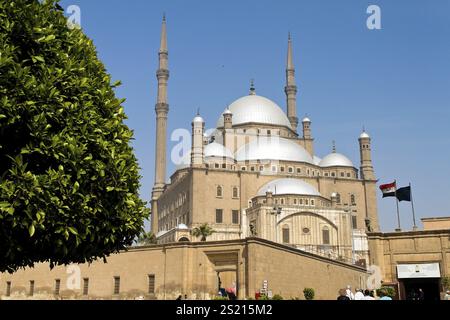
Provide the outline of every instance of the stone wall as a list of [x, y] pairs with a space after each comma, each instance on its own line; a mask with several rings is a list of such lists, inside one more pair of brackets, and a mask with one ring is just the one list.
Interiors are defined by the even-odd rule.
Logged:
[[[187, 294], [189, 299], [209, 299], [217, 294], [218, 284], [218, 272], [223, 274], [222, 281], [237, 281], [238, 298], [254, 297], [255, 292], [261, 288], [264, 280], [268, 281], [269, 289], [275, 294], [281, 294], [284, 298], [299, 297], [303, 298], [302, 292], [305, 287], [315, 288], [317, 299], [336, 299], [338, 289], [350, 284], [354, 287], [363, 286], [367, 275], [364, 269], [303, 252], [269, 241], [256, 238], [249, 238], [241, 240], [213, 242], [179, 243], [131, 248], [127, 251], [110, 256], [106, 263], [99, 261], [90, 264], [73, 265], [66, 267], [60, 266], [50, 270], [48, 264], [38, 264], [33, 268], [18, 271], [13, 274], [0, 274], [0, 299], [174, 299], [179, 295]], [[150, 292], [149, 275], [154, 276], [154, 292]], [[119, 293], [114, 295], [114, 288], [117, 283], [116, 277], [120, 277]], [[56, 279], [60, 279], [60, 293], [55, 295]], [[87, 296], [83, 294], [85, 279], [89, 279]], [[30, 281], [34, 281], [34, 292], [30, 297]], [[10, 282], [10, 296], [7, 296], [7, 282]]]

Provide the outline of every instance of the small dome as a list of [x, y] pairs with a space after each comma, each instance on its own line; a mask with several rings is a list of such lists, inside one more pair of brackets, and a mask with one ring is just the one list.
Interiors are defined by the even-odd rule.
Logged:
[[311, 122], [311, 121], [308, 117], [304, 117], [306, 118], [303, 118], [302, 122], [304, 123], [307, 122]]
[[[283, 110], [274, 102], [264, 97], [255, 94], [242, 97], [231, 103], [227, 109], [233, 114], [233, 125], [237, 125], [247, 123], [256, 123], [269, 124], [288, 127], [289, 129], [291, 126], [289, 120]], [[217, 127], [224, 127], [224, 120], [222, 115], [217, 122]]]
[[203, 123], [205, 122], [203, 118], [199, 115], [198, 115], [191, 121], [194, 123]]
[[204, 156], [207, 157], [214, 157], [229, 158], [234, 159], [233, 153], [227, 148], [219, 143], [213, 142], [205, 146], [204, 151]]
[[273, 192], [274, 195], [291, 194], [301, 195], [305, 195], [320, 196], [320, 193], [311, 185], [307, 183], [302, 180], [291, 178], [283, 178], [281, 179], [277, 179], [270, 182], [266, 184], [261, 188], [259, 189], [258, 194], [259, 196], [264, 195], [269, 191]]
[[313, 157], [313, 162], [315, 165], [319, 165], [322, 159], [315, 155]]
[[228, 114], [232, 115], [232, 114], [231, 110], [227, 107], [225, 111], [224, 110], [223, 115], [227, 115]]
[[254, 139], [254, 140], [238, 149], [235, 155], [236, 161], [257, 160], [279, 160], [299, 162], [313, 163], [313, 159], [303, 147], [296, 143], [288, 139], [277, 137], [262, 137]]
[[360, 139], [365, 138], [370, 138], [370, 136], [364, 131], [363, 131], [360, 136]]
[[177, 229], [183, 229], [184, 230], [189, 229], [186, 224], [181, 223], [181, 225], [180, 223], [177, 227]]
[[353, 163], [345, 156], [339, 153], [331, 153], [325, 157], [320, 161], [319, 166], [324, 167], [343, 166], [350, 167], [354, 167]]

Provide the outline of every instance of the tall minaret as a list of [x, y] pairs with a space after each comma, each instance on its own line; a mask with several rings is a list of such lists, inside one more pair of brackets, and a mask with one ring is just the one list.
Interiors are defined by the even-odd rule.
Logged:
[[203, 119], [199, 114], [199, 111], [192, 122], [192, 136], [191, 159], [191, 167], [198, 167], [202, 166], [203, 162], [204, 150], [203, 139], [204, 129], [205, 123]]
[[161, 35], [161, 40], [159, 52], [159, 67], [156, 74], [157, 75], [158, 83], [157, 102], [155, 106], [156, 116], [156, 139], [155, 162], [155, 182], [152, 193], [152, 207], [151, 230], [155, 235], [158, 231], [158, 214], [157, 201], [164, 189], [166, 173], [166, 146], [167, 124], [167, 117], [169, 109], [169, 106], [167, 102], [167, 85], [169, 77], [168, 62], [167, 37], [166, 30], [166, 20], [164, 15], [163, 17]]
[[298, 121], [296, 109], [296, 99], [297, 87], [295, 81], [295, 70], [293, 62], [292, 45], [291, 37], [289, 32], [288, 39], [288, 52], [287, 56], [286, 77], [286, 82], [285, 91], [287, 99], [287, 112], [288, 118], [291, 124], [291, 127], [293, 131], [297, 132]]
[[365, 180], [376, 180], [375, 176], [372, 162], [371, 157], [371, 139], [369, 135], [363, 130], [359, 138], [361, 167], [360, 166], [361, 178]]

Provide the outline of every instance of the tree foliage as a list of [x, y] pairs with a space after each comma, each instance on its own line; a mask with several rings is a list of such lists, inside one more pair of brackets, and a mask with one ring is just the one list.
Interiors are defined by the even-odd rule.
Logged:
[[157, 243], [157, 239], [154, 233], [150, 231], [151, 232], [147, 232], [143, 231], [139, 236], [137, 240], [137, 245], [140, 246], [156, 244]]
[[98, 58], [92, 41], [79, 29], [68, 29], [62, 9], [56, 1], [18, 0], [0, 0], [0, 258], [0, 271], [12, 272], [21, 267], [30, 266], [37, 262], [49, 261], [51, 265], [90, 262], [97, 258], [103, 258], [130, 245], [140, 232], [147, 213], [138, 195], [139, 177], [137, 161], [129, 144], [133, 134], [123, 122], [126, 118], [122, 105], [123, 101], [116, 98], [113, 89], [117, 84], [111, 84], [111, 78]]
[[201, 237], [201, 241], [206, 241], [206, 238], [211, 235], [215, 232], [206, 222], [198, 227], [194, 228], [192, 231], [192, 235], [196, 237]]

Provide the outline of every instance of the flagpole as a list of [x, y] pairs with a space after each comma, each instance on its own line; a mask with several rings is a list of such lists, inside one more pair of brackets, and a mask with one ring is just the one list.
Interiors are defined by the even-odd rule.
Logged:
[[413, 220], [413, 231], [416, 231], [418, 228], [416, 224], [415, 212], [414, 208], [412, 192], [411, 183], [409, 183], [410, 191], [411, 204], [412, 208]]
[[398, 224], [398, 228], [394, 231], [400, 232], [401, 230], [400, 218], [399, 209], [399, 202], [397, 196], [396, 180], [394, 180], [395, 188], [395, 192], [396, 206], [397, 210]]

